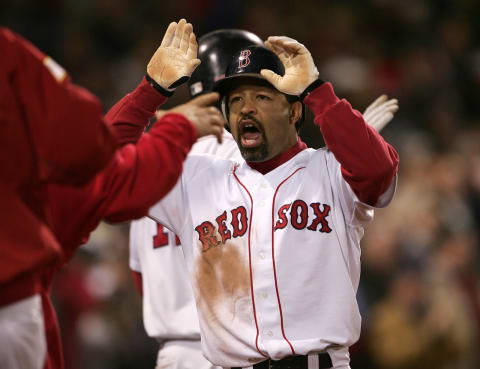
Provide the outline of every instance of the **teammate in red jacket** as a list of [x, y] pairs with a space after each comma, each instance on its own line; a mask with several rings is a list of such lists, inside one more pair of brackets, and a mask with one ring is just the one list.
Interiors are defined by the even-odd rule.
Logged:
[[[69, 181], [59, 178], [56, 183], [44, 184], [40, 198], [43, 202], [38, 207], [33, 200], [33, 217], [41, 218], [43, 231], [48, 231], [49, 240], [55, 243], [56, 255], [34, 267], [12, 273], [13, 277], [0, 282], [0, 360], [4, 368], [20, 368], [26, 361], [29, 368], [63, 368], [61, 345], [55, 314], [49, 297], [52, 278], [61, 266], [68, 261], [78, 247], [101, 220], [122, 221], [139, 217], [146, 214], [147, 210], [173, 187], [181, 173], [183, 160], [198, 137], [210, 134], [220, 136], [223, 129], [224, 119], [217, 110], [206, 106], [217, 100], [218, 96], [213, 94], [176, 108], [174, 113], [166, 114], [156, 123], [154, 128], [135, 145], [127, 145], [117, 150], [105, 169], [82, 187], [74, 187], [68, 183], [83, 183], [90, 178], [80, 176]], [[170, 25], [160, 47], [152, 58], [147, 69], [147, 76], [133, 94], [127, 96], [112, 109], [106, 118], [113, 123], [127, 124], [133, 117], [151, 116], [156, 109], [177, 86], [189, 77], [199, 62], [196, 58], [197, 47], [191, 25], [182, 19], [178, 24], [174, 22]], [[70, 146], [60, 137], [55, 140], [58, 150], [54, 152], [52, 166], [59, 167], [55, 159], [62, 164]], [[95, 131], [91, 130], [85, 134], [85, 143], [71, 132], [65, 132], [65, 125], [54, 128], [84, 145], [93, 145], [92, 141], [99, 140]], [[91, 153], [88, 159], [100, 168], [109, 160], [104, 152]], [[30, 205], [35, 189], [30, 186], [32, 182], [27, 178], [18, 188], [26, 188], [24, 202]], [[44, 96], [46, 91], [41, 89], [37, 96], [42, 104], [64, 102], [61, 98], [50, 100]], [[75, 117], [77, 124], [92, 124], [87, 117], [86, 108]], [[76, 111], [61, 104], [67, 113], [59, 117], [65, 124]], [[124, 111], [123, 106], [131, 100], [138, 102], [138, 110]], [[62, 80], [60, 66], [50, 67], [58, 80]], [[104, 150], [111, 155], [114, 141], [108, 136], [112, 143], [111, 149], [105, 137]], [[39, 118], [45, 119], [52, 113], [39, 110]], [[25, 222], [25, 215], [17, 213], [16, 222]], [[2, 242], [0, 250], [11, 249], [10, 244]], [[106, 138], [108, 130], [103, 125], [98, 124], [103, 131]], [[101, 124], [101, 115], [99, 109], [97, 121]], [[41, 55], [35, 48], [34, 54]], [[175, 69], [167, 67], [175, 64]], [[3, 268], [3, 258], [0, 262]], [[7, 170], [13, 171], [6, 165]]]
[[0, 173], [1, 219], [0, 239], [11, 247], [0, 247], [0, 284], [14, 278], [23, 271], [54, 258], [58, 252], [58, 246], [51, 233], [43, 224], [48, 218], [47, 204], [44, 200], [46, 183], [81, 184], [89, 180], [110, 161], [116, 147], [116, 140], [103, 122], [102, 109], [98, 100], [85, 90], [70, 83], [67, 73], [57, 64], [21, 37], [7, 29], [0, 28], [0, 121], [0, 148], [1, 168]]

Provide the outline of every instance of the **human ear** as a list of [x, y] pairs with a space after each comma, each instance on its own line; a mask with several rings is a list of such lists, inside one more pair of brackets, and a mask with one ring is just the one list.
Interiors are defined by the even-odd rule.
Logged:
[[289, 118], [290, 124], [291, 124], [295, 125], [297, 121], [301, 118], [302, 112], [302, 104], [300, 101], [296, 101], [290, 104], [290, 114]]

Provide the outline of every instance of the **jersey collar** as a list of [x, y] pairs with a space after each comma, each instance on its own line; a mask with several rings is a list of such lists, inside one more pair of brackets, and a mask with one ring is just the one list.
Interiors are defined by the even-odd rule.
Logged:
[[263, 174], [266, 174], [289, 160], [297, 154], [307, 148], [307, 146], [298, 136], [297, 143], [292, 147], [288, 150], [266, 161], [262, 162], [246, 162], [252, 168]]

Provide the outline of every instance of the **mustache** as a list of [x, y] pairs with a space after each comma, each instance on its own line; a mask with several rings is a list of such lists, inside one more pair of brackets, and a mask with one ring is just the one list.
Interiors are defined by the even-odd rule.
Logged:
[[249, 114], [245, 114], [247, 115], [243, 115], [239, 121], [239, 124], [244, 121], [246, 120], [250, 120], [255, 122], [258, 126], [259, 130], [263, 133], [264, 131], [263, 124], [256, 118], [253, 115]]

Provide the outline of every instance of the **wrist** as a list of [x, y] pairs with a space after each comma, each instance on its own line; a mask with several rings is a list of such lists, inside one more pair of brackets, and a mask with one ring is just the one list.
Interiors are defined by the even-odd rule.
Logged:
[[326, 82], [318, 78], [311, 83], [306, 88], [300, 95], [300, 101], [304, 101], [305, 98], [313, 91], [324, 83]]
[[147, 72], [145, 76], [145, 77], [149, 84], [159, 92], [166, 97], [170, 97], [173, 95], [174, 91], [175, 90], [168, 90], [159, 85], [152, 77], [151, 78]]

